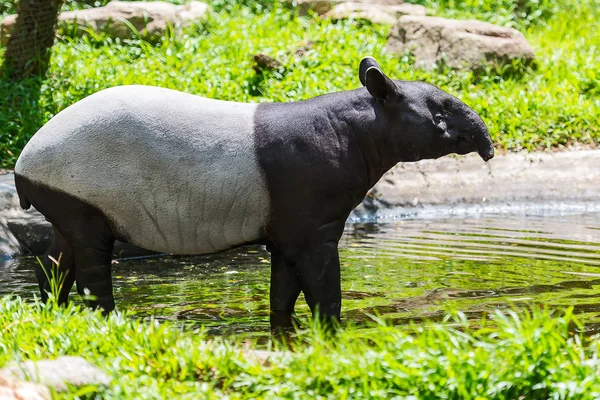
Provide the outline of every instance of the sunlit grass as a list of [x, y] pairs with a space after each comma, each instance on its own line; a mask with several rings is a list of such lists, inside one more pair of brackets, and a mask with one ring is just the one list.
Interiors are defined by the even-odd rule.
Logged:
[[113, 378], [110, 387], [97, 389], [96, 398], [110, 399], [169, 398], [329, 398], [411, 398], [498, 399], [597, 398], [600, 394], [600, 381], [597, 340], [586, 341], [576, 333], [582, 326], [570, 312], [558, 315], [545, 311], [498, 314], [473, 326], [459, 315], [445, 320], [442, 324], [396, 327], [374, 324], [371, 329], [344, 329], [332, 340], [315, 327], [297, 333], [290, 346], [272, 342], [262, 346], [280, 352], [265, 365], [247, 351], [255, 344], [235, 342], [223, 338], [208, 340], [203, 331], [186, 331], [174, 324], [135, 320], [123, 314], [113, 314], [107, 318], [72, 305], [64, 308], [27, 303], [18, 298], [4, 297], [0, 301], [0, 365], [16, 360], [54, 358], [61, 355], [80, 355], [101, 368]]

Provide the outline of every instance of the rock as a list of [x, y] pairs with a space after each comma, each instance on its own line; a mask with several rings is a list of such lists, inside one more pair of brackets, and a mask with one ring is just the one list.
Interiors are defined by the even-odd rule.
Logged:
[[14, 236], [6, 224], [6, 221], [0, 217], [0, 259], [7, 255], [11, 255], [19, 253], [21, 249], [17, 239]]
[[[366, 7], [370, 6], [374, 7], [383, 6], [395, 6], [404, 5], [404, 0], [350, 0], [352, 1], [344, 0], [297, 0], [296, 3], [300, 15], [306, 15], [309, 11], [313, 11], [319, 15], [323, 15], [333, 10], [336, 6], [347, 3], [356, 3], [364, 5]], [[406, 5], [410, 7], [410, 4]]]
[[[209, 11], [209, 5], [199, 1], [192, 1], [184, 5], [175, 5], [163, 1], [141, 2], [112, 1], [105, 6], [81, 10], [63, 12], [59, 14], [58, 23], [60, 32], [76, 36], [83, 36], [89, 28], [96, 33], [105, 32], [111, 36], [123, 39], [130, 38], [135, 35], [130, 26], [134, 27], [146, 40], [153, 40], [163, 35], [169, 25], [178, 28], [187, 24], [204, 19]], [[0, 43], [6, 44], [16, 21], [16, 14], [4, 18], [0, 26]]]
[[19, 252], [21, 245], [8, 227], [7, 219], [16, 218], [22, 218], [26, 217], [26, 213], [20, 208], [16, 191], [14, 184], [14, 176], [11, 174], [0, 175], [0, 254], [10, 255]]
[[509, 212], [513, 214], [566, 212], [567, 208], [587, 212], [597, 212], [600, 198], [600, 185], [597, 185], [597, 172], [600, 168], [600, 150], [499, 154], [487, 163], [483, 163], [477, 154], [457, 157], [447, 157], [437, 160], [424, 160], [414, 163], [400, 163], [386, 173], [369, 193], [364, 202], [351, 213], [351, 220], [371, 220], [379, 218], [415, 217], [459, 215], [464, 212], [476, 212], [478, 216], [487, 213]]
[[297, 60], [305, 56], [309, 51], [313, 49], [315, 43], [314, 42], [310, 40], [305, 40], [307, 41], [303, 41], [293, 50], [294, 58]]
[[47, 387], [37, 384], [29, 382], [25, 382], [12, 378], [8, 378], [0, 377], [0, 399], [5, 400], [51, 400], [51, 393]]
[[11, 232], [20, 244], [21, 248], [25, 249], [30, 254], [43, 254], [47, 249], [52, 237], [52, 226], [39, 214], [35, 214], [33, 215], [28, 215], [18, 218], [7, 219], [6, 224]]
[[21, 253], [40, 254], [44, 253], [50, 243], [51, 233], [51, 226], [42, 215], [32, 208], [26, 211], [20, 207], [19, 199], [14, 184], [14, 174], [0, 175], [0, 254], [9, 254], [9, 255]]
[[15, 186], [14, 185], [14, 175], [10, 173], [0, 174], [0, 212], [13, 208], [16, 205], [18, 205], [18, 198]]
[[416, 65], [421, 67], [430, 68], [443, 60], [449, 66], [453, 68], [465, 68], [475, 70], [489, 64], [496, 65], [510, 64], [514, 60], [521, 60], [526, 64], [532, 63], [535, 58], [535, 54], [531, 46], [522, 34], [515, 29], [503, 27], [475, 20], [455, 20], [436, 17], [418, 16], [404, 16], [400, 18], [392, 29], [385, 49], [391, 53], [403, 54], [411, 50], [415, 57]]
[[347, 19], [361, 19], [368, 20], [374, 23], [387, 24], [394, 24], [398, 18], [404, 15], [413, 15], [422, 16], [426, 15], [426, 8], [420, 5], [408, 4], [382, 4], [372, 3], [350, 2], [345, 2], [336, 5], [329, 11], [323, 15], [334, 20]]
[[276, 70], [280, 71], [283, 69], [283, 65], [277, 60], [271, 57], [264, 54], [257, 54], [253, 56], [253, 61], [255, 62], [255, 66], [253, 67], [254, 71], [258, 74], [265, 70]]
[[64, 391], [68, 389], [68, 385], [76, 386], [99, 385], [107, 386], [110, 382], [110, 378], [102, 371], [81, 357], [66, 356], [62, 356], [54, 360], [27, 361], [17, 364], [11, 365], [0, 370], [0, 379], [8, 380], [21, 379], [40, 383], [59, 391]]
[[321, 16], [335, 20], [346, 19], [363, 19], [368, 20], [374, 23], [391, 24], [395, 23], [400, 16], [407, 15], [426, 15], [426, 8], [420, 5], [410, 4], [406, 3], [402, 0], [297, 0], [297, 4], [300, 15], [306, 15], [310, 10]]

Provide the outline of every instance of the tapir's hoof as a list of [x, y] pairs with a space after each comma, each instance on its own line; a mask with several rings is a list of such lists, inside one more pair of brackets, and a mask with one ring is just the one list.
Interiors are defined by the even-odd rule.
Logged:
[[300, 322], [294, 314], [286, 313], [271, 312], [270, 317], [270, 321], [271, 329], [274, 333], [275, 331], [279, 332], [283, 330], [286, 331], [294, 331], [298, 328], [300, 328]]

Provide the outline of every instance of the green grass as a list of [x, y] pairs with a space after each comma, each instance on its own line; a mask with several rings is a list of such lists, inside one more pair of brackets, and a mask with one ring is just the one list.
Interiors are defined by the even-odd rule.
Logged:
[[[235, 0], [213, 0], [215, 12], [208, 22], [191, 27], [182, 35], [172, 35], [155, 44], [139, 40], [118, 41], [101, 36], [78, 39], [63, 38], [54, 46], [52, 64], [46, 81], [21, 82], [18, 86], [0, 80], [0, 167], [12, 167], [23, 145], [43, 123], [65, 107], [103, 88], [125, 84], [142, 84], [163, 86], [214, 98], [250, 102], [299, 100], [330, 92], [358, 87], [357, 64], [364, 55], [372, 55], [379, 59], [384, 70], [393, 78], [430, 82], [461, 98], [482, 115], [498, 148], [508, 150], [555, 149], [574, 144], [594, 146], [600, 138], [600, 3], [593, 0], [574, 1], [518, 0], [420, 0], [438, 15], [465, 18], [478, 18], [522, 29], [538, 53], [538, 68], [519, 75], [490, 70], [484, 75], [449, 70], [442, 67], [430, 72], [415, 69], [409, 56], [393, 56], [382, 52], [390, 27], [357, 21], [332, 23], [314, 16], [298, 17], [287, 8], [265, 0], [246, 0], [247, 7], [235, 6]], [[257, 75], [253, 70], [252, 54], [263, 53], [282, 61], [286, 72]], [[294, 55], [299, 48], [307, 50], [301, 58]]]
[[600, 365], [598, 361], [598, 341], [586, 341], [576, 332], [582, 326], [569, 311], [559, 316], [539, 310], [528, 313], [497, 313], [490, 319], [481, 321], [478, 327], [470, 327], [459, 314], [443, 323], [406, 327], [396, 327], [374, 324], [370, 330], [343, 329], [332, 341], [316, 327], [297, 333], [292, 346], [271, 342], [262, 345], [281, 352], [265, 365], [241, 349], [257, 347], [251, 343], [236, 343], [222, 338], [209, 340], [202, 331], [188, 331], [170, 323], [134, 320], [123, 314], [113, 314], [107, 318], [72, 305], [66, 308], [27, 303], [18, 298], [5, 297], [0, 300], [0, 366], [16, 360], [55, 358], [62, 355], [79, 355], [103, 369], [112, 379], [111, 387], [75, 389], [56, 398], [73, 398], [88, 392], [85, 398], [119, 399], [210, 398], [320, 398], [343, 399], [355, 398], [472, 399], [590, 399], [600, 397]]

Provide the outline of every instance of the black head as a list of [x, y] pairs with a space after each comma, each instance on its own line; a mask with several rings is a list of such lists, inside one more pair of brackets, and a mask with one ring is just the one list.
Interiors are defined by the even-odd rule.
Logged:
[[398, 152], [399, 161], [413, 161], [429, 158], [437, 158], [451, 153], [464, 154], [476, 151], [486, 161], [494, 157], [494, 149], [487, 127], [478, 114], [457, 98], [432, 85], [422, 82], [394, 81], [387, 77], [373, 58], [367, 57], [361, 61], [359, 71], [360, 80], [379, 105], [385, 119], [392, 145]]

